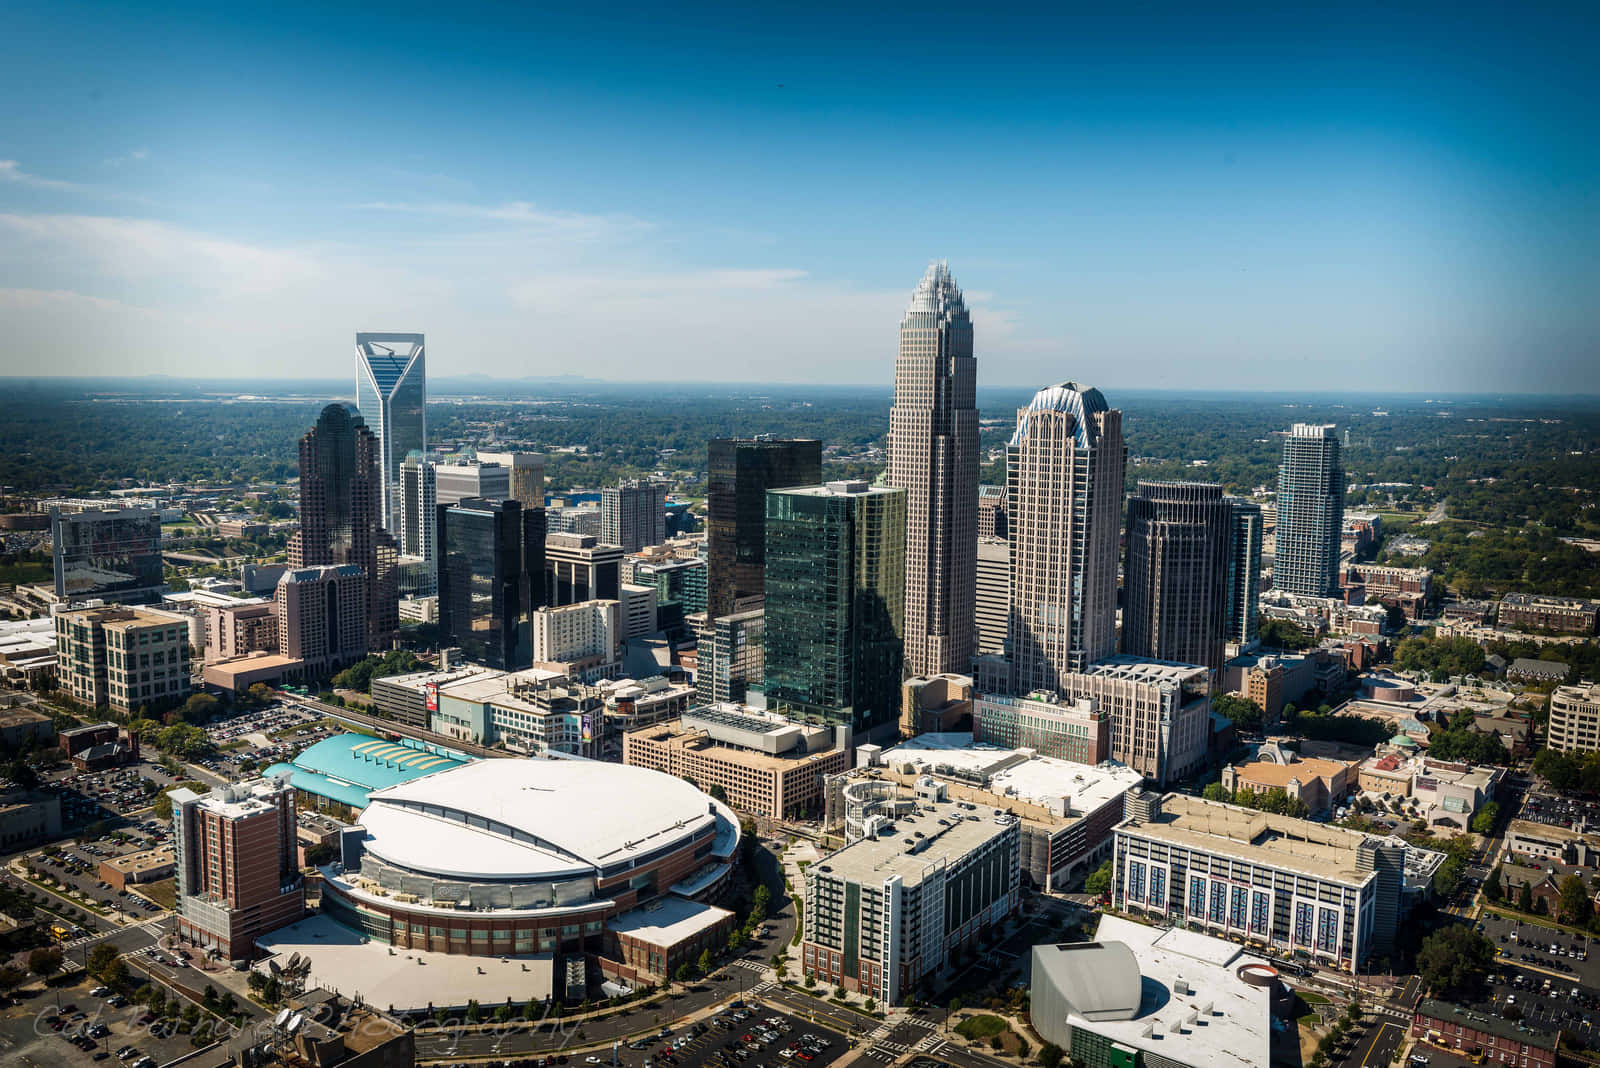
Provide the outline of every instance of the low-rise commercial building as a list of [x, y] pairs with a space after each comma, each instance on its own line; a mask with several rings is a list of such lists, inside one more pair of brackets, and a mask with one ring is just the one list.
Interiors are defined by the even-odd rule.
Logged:
[[0, 713], [0, 745], [11, 751], [17, 751], [31, 743], [35, 745], [48, 745], [56, 739], [56, 729], [52, 718], [26, 707], [14, 707]]
[[1557, 683], [1565, 681], [1571, 671], [1570, 665], [1564, 662], [1522, 657], [1517, 657], [1507, 668], [1505, 674], [1508, 679], [1534, 683]]
[[1407, 892], [1408, 846], [1402, 841], [1177, 794], [1146, 794], [1128, 799], [1129, 818], [1115, 829], [1113, 907], [1233, 936], [1289, 954], [1299, 954], [1351, 972], [1373, 953], [1388, 951], [1410, 898]]
[[1351, 562], [1341, 566], [1340, 583], [1346, 598], [1355, 603], [1379, 603], [1391, 607], [1400, 607], [1411, 620], [1421, 619], [1424, 614], [1432, 591], [1432, 571], [1425, 568], [1410, 568]]
[[1511, 1020], [1451, 1003], [1425, 998], [1414, 1009], [1410, 1031], [1412, 1038], [1420, 1043], [1456, 1053], [1478, 1063], [1514, 1065], [1518, 1068], [1554, 1068], [1559, 1036], [1525, 1020]]
[[822, 982], [869, 994], [884, 1005], [898, 1004], [909, 990], [1018, 909], [1020, 826], [1017, 818], [945, 799], [944, 786], [932, 782], [920, 790], [914, 810], [900, 813], [874, 837], [862, 838], [807, 868], [802, 969]]
[[14, 790], [0, 794], [0, 849], [10, 851], [59, 837], [62, 829], [60, 795]]
[[55, 616], [58, 669], [61, 686], [77, 700], [92, 707], [107, 706], [124, 714], [160, 707], [184, 700], [192, 691], [189, 669], [189, 622], [180, 615], [148, 609], [110, 606], [62, 612]]
[[926, 779], [939, 782], [951, 800], [977, 805], [983, 813], [1004, 812], [1020, 820], [1019, 866], [1029, 886], [1062, 890], [1108, 855], [1114, 827], [1124, 818], [1124, 797], [1140, 788], [1144, 777], [1132, 769], [1113, 763], [1091, 766], [1041, 755], [1030, 749], [1010, 749], [977, 742], [967, 733], [925, 733], [881, 753], [864, 746], [856, 754], [870, 763], [829, 782], [826, 826], [843, 831], [848, 841], [867, 836], [873, 826], [892, 821], [894, 814], [915, 804], [916, 790]]
[[1094, 698], [1066, 699], [1048, 691], [1039, 691], [1016, 697], [997, 694], [980, 695], [974, 707], [972, 731], [975, 741], [1007, 748], [1026, 748], [1057, 759], [1093, 765], [1112, 758], [1112, 722]]
[[1145, 926], [1116, 916], [1101, 915], [1093, 941], [1034, 946], [1032, 952], [1030, 1021], [1043, 1039], [1060, 1047], [1072, 1063], [1094, 1068], [1262, 1068], [1272, 1062], [1272, 1004], [1277, 988], [1277, 970], [1232, 942], [1177, 928]]
[[1225, 767], [1221, 774], [1221, 784], [1231, 792], [1245, 791], [1263, 794], [1280, 788], [1290, 797], [1304, 802], [1313, 815], [1327, 813], [1350, 792], [1356, 777], [1357, 765], [1352, 762], [1314, 758], [1301, 758], [1292, 752], [1283, 754], [1286, 759], [1266, 759]]
[[606, 925], [606, 948], [602, 953], [608, 960], [607, 972], [629, 980], [642, 978], [665, 979], [672, 976], [684, 965], [695, 967], [702, 952], [720, 950], [735, 926], [735, 914], [729, 910], [696, 902], [686, 898], [669, 895], [611, 918]]
[[376, 678], [371, 682], [370, 693], [377, 711], [399, 723], [419, 729], [431, 730], [432, 713], [437, 710], [439, 689], [455, 683], [488, 676], [499, 678], [504, 672], [476, 665]]
[[537, 668], [517, 673], [487, 672], [439, 687], [437, 706], [430, 715], [433, 730], [438, 734], [486, 745], [502, 744], [510, 751], [533, 755], [555, 753], [594, 758], [600, 754], [604, 695], [594, 686], [573, 681], [562, 673]]
[[1366, 793], [1415, 798], [1422, 807], [1422, 817], [1436, 833], [1460, 833], [1470, 829], [1471, 820], [1480, 808], [1494, 798], [1505, 775], [1505, 768], [1434, 760], [1424, 757], [1407, 758], [1398, 753], [1387, 753], [1362, 762], [1357, 777], [1358, 784]]
[[168, 846], [102, 860], [98, 868], [98, 877], [114, 890], [121, 891], [131, 886], [161, 880], [174, 875], [174, 851]]
[[694, 707], [677, 719], [626, 733], [622, 739], [622, 763], [690, 779], [705, 790], [720, 787], [730, 805], [749, 813], [779, 819], [822, 810], [825, 778], [847, 770], [850, 757], [844, 729], [788, 722], [783, 717], [735, 705], [722, 704]]
[[972, 731], [974, 688], [971, 676], [950, 673], [925, 677], [920, 676], [907, 679], [902, 684], [902, 705], [900, 731], [902, 737], [910, 737], [927, 732]]
[[1580, 829], [1519, 819], [1511, 821], [1505, 834], [1507, 854], [1515, 858], [1589, 867], [1600, 867], [1600, 835]]
[[206, 664], [202, 670], [202, 682], [209, 689], [235, 695], [246, 692], [257, 683], [272, 685], [300, 678], [304, 675], [305, 663], [297, 658], [269, 652], [255, 652], [238, 657]]
[[601, 754], [603, 759], [621, 761], [624, 735], [632, 731], [679, 717], [695, 704], [696, 687], [660, 674], [637, 680], [629, 678], [605, 680], [595, 684], [603, 703], [603, 734]]

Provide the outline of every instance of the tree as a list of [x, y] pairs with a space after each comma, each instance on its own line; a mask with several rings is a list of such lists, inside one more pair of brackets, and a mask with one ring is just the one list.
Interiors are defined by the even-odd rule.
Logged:
[[1501, 866], [1497, 864], [1491, 873], [1489, 878], [1485, 883], [1483, 889], [1486, 899], [1492, 903], [1500, 902], [1504, 892], [1502, 884], [1502, 873]]
[[1099, 895], [1108, 892], [1111, 888], [1113, 876], [1113, 862], [1108, 859], [1097, 869], [1085, 879], [1085, 892], [1094, 895]]
[[200, 724], [208, 722], [220, 709], [220, 701], [215, 697], [209, 694], [199, 693], [191, 696], [187, 699], [182, 707], [182, 719], [189, 724]]
[[1261, 729], [1264, 719], [1263, 710], [1254, 701], [1247, 698], [1222, 693], [1218, 693], [1212, 697], [1212, 709], [1227, 718], [1239, 730], [1255, 732]]
[[100, 943], [91, 950], [87, 960], [87, 969], [91, 975], [102, 978], [111, 964], [119, 959], [120, 953], [116, 947], [108, 943]]
[[1494, 961], [1495, 951], [1493, 942], [1465, 924], [1453, 924], [1433, 932], [1423, 939], [1416, 958], [1416, 967], [1431, 991], [1437, 994], [1463, 993], [1477, 990]]
[[1593, 903], [1582, 878], [1575, 873], [1564, 878], [1559, 886], [1559, 910], [1562, 920], [1570, 924], [1581, 926], [1586, 924], [1593, 914]]
[[1064, 1051], [1054, 1043], [1046, 1042], [1041, 1047], [1038, 1055], [1038, 1059], [1043, 1068], [1058, 1068], [1064, 1056]]
[[727, 797], [726, 792], [722, 786], [714, 783], [707, 792], [715, 800], [725, 803], [727, 802]]
[[1528, 882], [1524, 880], [1521, 885], [1518, 898], [1518, 908], [1523, 911], [1528, 912], [1532, 911], [1533, 898], [1530, 886]]
[[28, 956], [28, 967], [30, 971], [42, 978], [47, 978], [60, 970], [63, 963], [63, 954], [59, 948], [47, 946], [35, 949]]
[[1203, 799], [1216, 802], [1232, 803], [1233, 795], [1221, 782], [1214, 782], [1207, 785], [1202, 792]]
[[875, 1011], [876, 1005], [875, 999], [869, 996], [865, 1000], [863, 1006], [869, 1013]]
[[1491, 801], [1482, 806], [1472, 819], [1471, 824], [1471, 830], [1476, 833], [1483, 834], [1491, 833], [1497, 820], [1499, 811], [1498, 803]]
[[679, 965], [673, 977], [680, 983], [686, 984], [692, 979], [692, 968], [689, 963], [685, 962]]
[[272, 689], [264, 683], [251, 684], [247, 692], [250, 702], [257, 705], [264, 705], [271, 701], [274, 695]]
[[703, 949], [697, 961], [697, 968], [701, 976], [709, 975], [714, 970], [714, 962], [709, 949]]

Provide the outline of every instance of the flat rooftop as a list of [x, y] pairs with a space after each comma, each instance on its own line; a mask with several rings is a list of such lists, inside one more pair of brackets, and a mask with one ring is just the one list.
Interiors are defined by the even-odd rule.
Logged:
[[1197, 676], [1206, 676], [1210, 670], [1206, 667], [1125, 655], [1116, 655], [1102, 660], [1088, 666], [1082, 674], [1094, 676], [1108, 676], [1156, 684], [1164, 683], [1174, 684], [1190, 680]]
[[[1139, 1006], [1129, 1019], [1087, 1019], [1074, 1011], [1067, 1018], [1074, 1024], [1123, 1045], [1179, 1061], [1194, 1068], [1260, 1068], [1271, 1062], [1272, 1025], [1269, 987], [1247, 984], [1237, 972], [1250, 965], [1267, 966], [1267, 962], [1224, 940], [1175, 928], [1150, 927], [1114, 916], [1101, 915], [1094, 944], [1127, 946], [1137, 965], [1138, 989], [1130, 992]], [[1096, 954], [1081, 955], [1082, 943], [1062, 946], [1059, 956], [1042, 947], [1038, 958], [1074, 1004], [1073, 991], [1097, 1001], [1099, 974], [1073, 975], [1073, 969], [1095, 964]]]
[[898, 873], [907, 887], [919, 885], [929, 865], [941, 860], [954, 862], [1001, 834], [1016, 823], [1014, 816], [996, 815], [991, 808], [966, 809], [951, 801], [934, 804], [919, 804], [917, 815], [897, 817], [893, 823], [894, 832], [877, 839], [861, 839], [823, 858], [809, 871], [855, 882], [878, 882]]
[[627, 934], [656, 946], [670, 947], [714, 927], [721, 921], [734, 915], [728, 910], [672, 895], [665, 895], [646, 905], [620, 914], [607, 921], [607, 927], [613, 931]]
[[911, 763], [918, 773], [984, 787], [1002, 808], [1010, 799], [1055, 810], [1066, 800], [1068, 814], [1064, 818], [1082, 817], [1122, 798], [1129, 789], [1138, 788], [1143, 781], [1142, 773], [1112, 761], [1093, 766], [1040, 755], [1033, 752], [974, 742], [971, 732], [923, 733], [882, 754], [882, 761], [890, 768]]
[[1174, 793], [1161, 798], [1162, 813], [1149, 823], [1136, 817], [1123, 821], [1116, 830], [1151, 839], [1359, 887], [1377, 875], [1358, 870], [1358, 849], [1370, 836], [1363, 833]]
[[[312, 961], [306, 988], [320, 987], [352, 999], [358, 996], [370, 1005], [402, 1011], [428, 1007], [461, 1007], [471, 998], [482, 1004], [501, 1004], [506, 997], [543, 999], [554, 993], [554, 957], [550, 954], [511, 956], [474, 956], [395, 948], [370, 939], [326, 917], [315, 915], [257, 938], [257, 945], [280, 964], [295, 952]], [[266, 975], [268, 966], [264, 959], [255, 968]]]

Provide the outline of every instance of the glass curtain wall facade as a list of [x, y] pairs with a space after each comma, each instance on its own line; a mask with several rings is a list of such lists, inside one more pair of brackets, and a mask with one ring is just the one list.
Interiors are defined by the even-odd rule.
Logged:
[[768, 490], [821, 484], [821, 442], [815, 439], [714, 439], [709, 442], [707, 512], [708, 614], [713, 618], [759, 606], [764, 591], [766, 494]]
[[466, 659], [502, 670], [517, 670], [532, 665], [532, 641], [528, 613], [541, 605], [533, 600], [543, 592], [543, 509], [524, 510], [519, 502], [469, 499], [437, 509], [439, 618], [445, 639], [460, 646]]
[[379, 442], [380, 496], [381, 525], [388, 531], [398, 531], [402, 522], [401, 466], [411, 451], [426, 452], [425, 335], [406, 333], [357, 333], [356, 338], [357, 361], [356, 378], [356, 406]]
[[857, 736], [873, 736], [897, 729], [903, 662], [902, 626], [904, 621], [906, 492], [857, 482], [771, 491], [767, 496], [764, 661], [767, 703], [804, 722], [851, 726]]
[[68, 600], [90, 597], [122, 602], [152, 600], [165, 589], [161, 543], [161, 521], [158, 511], [136, 508], [63, 513], [52, 506], [51, 523], [55, 596]]
[[1323, 597], [1337, 595], [1345, 487], [1340, 444], [1333, 425], [1295, 424], [1286, 439], [1279, 469], [1273, 587], [1294, 594]]
[[1230, 497], [1231, 523], [1228, 565], [1228, 600], [1226, 626], [1227, 640], [1241, 646], [1251, 646], [1257, 641], [1259, 625], [1258, 608], [1262, 545], [1262, 511], [1259, 505], [1246, 499]]
[[1122, 649], [1130, 655], [1205, 666], [1219, 672], [1222, 667], [1226, 635], [1229, 553], [1234, 513], [1219, 484], [1139, 481], [1135, 494], [1127, 502], [1126, 545]]

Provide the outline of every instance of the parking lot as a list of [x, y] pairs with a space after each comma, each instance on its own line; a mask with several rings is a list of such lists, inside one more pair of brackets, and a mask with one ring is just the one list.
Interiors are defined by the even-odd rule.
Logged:
[[216, 756], [200, 762], [201, 766], [222, 775], [236, 778], [244, 774], [240, 766], [250, 763], [263, 767], [275, 762], [287, 760], [309, 746], [344, 729], [324, 725], [321, 716], [298, 705], [274, 703], [259, 709], [248, 711], [210, 724], [206, 729], [208, 737], [217, 748]]
[[166, 1064], [190, 1051], [189, 1036], [152, 1034], [149, 1015], [140, 1006], [113, 1006], [111, 995], [91, 996], [96, 983], [87, 979], [77, 984], [40, 994], [7, 1009], [0, 1017], [0, 1063], [81, 1068], [96, 1064], [133, 1068], [148, 1056], [150, 1066]]
[[1600, 993], [1600, 959], [1592, 954], [1590, 940], [1583, 936], [1570, 934], [1526, 920], [1520, 921], [1486, 913], [1482, 920], [1485, 935], [1495, 944], [1497, 952], [1511, 963], [1520, 964], [1573, 980]]
[[1521, 808], [1520, 818], [1553, 826], [1580, 827], [1585, 824], [1600, 825], [1600, 802], [1582, 800], [1545, 791], [1538, 791], [1528, 795]]

